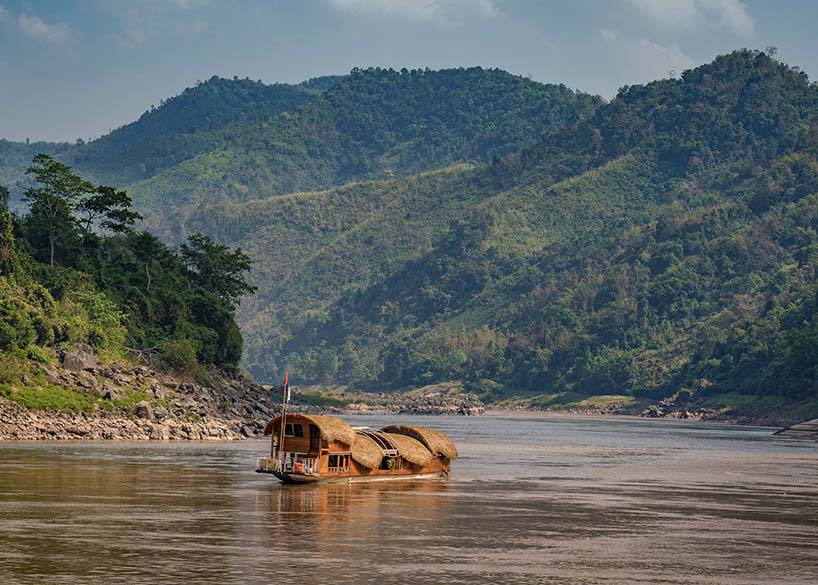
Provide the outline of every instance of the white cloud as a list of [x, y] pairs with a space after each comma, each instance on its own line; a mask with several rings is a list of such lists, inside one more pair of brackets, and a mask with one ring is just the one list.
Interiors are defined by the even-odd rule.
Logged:
[[172, 0], [172, 3], [179, 8], [187, 10], [203, 5], [207, 4], [207, 0]]
[[60, 43], [65, 41], [69, 38], [71, 30], [69, 26], [65, 23], [61, 22], [54, 24], [45, 23], [42, 19], [35, 15], [28, 15], [24, 13], [19, 15], [18, 22], [20, 30], [28, 37], [38, 40], [42, 40], [54, 43]]
[[728, 30], [737, 36], [748, 37], [755, 33], [755, 18], [750, 14], [746, 5], [742, 0], [622, 0], [627, 5], [653, 24], [669, 30], [681, 28], [689, 30], [714, 26]]
[[207, 22], [201, 19], [197, 18], [192, 23], [183, 25], [180, 27], [179, 32], [186, 35], [194, 35], [199, 34], [207, 30], [208, 26]]
[[690, 57], [675, 43], [665, 45], [657, 43], [646, 38], [639, 38], [629, 37], [611, 29], [602, 29], [599, 34], [608, 51], [619, 62], [625, 65], [630, 83], [642, 83], [671, 76], [671, 72], [677, 75], [683, 71], [696, 65], [695, 61]]
[[416, 21], [432, 21], [440, 24], [458, 20], [464, 17], [492, 18], [501, 14], [494, 0], [328, 0], [329, 4], [338, 10], [355, 14], [363, 14], [398, 17]]
[[142, 48], [158, 37], [177, 34], [191, 35], [200, 34], [209, 28], [208, 22], [189, 12], [210, 4], [210, 0], [145, 0], [125, 2], [121, 1], [99, 0], [102, 7], [110, 12], [121, 24], [121, 29], [112, 31], [109, 35], [118, 46], [129, 48]]
[[722, 21], [726, 25], [740, 36], [751, 36], [755, 31], [755, 19], [749, 13], [746, 6], [738, 0], [719, 0], [710, 3], [714, 4], [714, 12]]
[[9, 15], [8, 11], [4, 6], [0, 5], [0, 21], [2, 21], [8, 19]]

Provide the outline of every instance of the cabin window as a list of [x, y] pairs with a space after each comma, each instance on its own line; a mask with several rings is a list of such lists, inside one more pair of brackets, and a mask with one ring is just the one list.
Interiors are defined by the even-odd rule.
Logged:
[[330, 454], [328, 457], [328, 472], [347, 472], [349, 469], [349, 454]]
[[385, 470], [392, 470], [392, 471], [403, 468], [400, 464], [400, 459], [393, 457], [384, 457], [381, 463], [380, 469]]
[[286, 423], [285, 426], [285, 437], [304, 437], [303, 425], [299, 423]]

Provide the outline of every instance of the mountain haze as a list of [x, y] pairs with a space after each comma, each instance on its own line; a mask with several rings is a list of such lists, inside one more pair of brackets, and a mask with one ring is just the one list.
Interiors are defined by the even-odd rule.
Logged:
[[500, 71], [479, 68], [433, 71], [426, 70], [398, 71], [377, 69], [356, 70], [310, 102], [234, 134], [223, 146], [189, 160], [131, 188], [138, 208], [143, 210], [152, 226], [170, 239], [192, 231], [204, 231], [215, 234], [219, 227], [199, 218], [212, 214], [212, 207], [291, 193], [324, 189], [352, 181], [410, 175], [466, 161], [478, 163], [518, 151], [539, 139], [546, 130], [591, 113], [601, 100], [560, 86], [544, 85]]
[[[255, 261], [252, 279], [259, 291], [243, 303], [238, 314], [245, 336], [245, 364], [260, 381], [274, 381], [288, 371], [301, 382], [348, 384], [363, 389], [397, 389], [458, 380], [490, 401], [523, 395], [540, 406], [601, 393], [660, 399], [684, 388], [713, 403], [751, 403], [818, 411], [818, 288], [815, 284], [818, 238], [818, 90], [803, 73], [758, 51], [741, 50], [670, 79], [626, 87], [609, 103], [558, 85], [544, 85], [497, 70], [476, 68], [438, 71], [364, 69], [295, 86], [266, 86], [249, 81], [212, 79], [145, 114], [140, 120], [86, 146], [53, 145], [55, 156], [70, 158], [99, 176], [127, 185], [150, 228], [172, 243], [196, 231], [245, 250]], [[23, 145], [6, 144], [5, 177], [24, 153]]]
[[628, 87], [592, 115], [555, 130], [520, 156], [509, 155], [477, 168], [460, 167], [411, 178], [351, 185], [327, 192], [269, 199], [232, 208], [218, 221], [248, 222], [238, 242], [257, 258], [259, 293], [242, 311], [248, 338], [247, 364], [260, 377], [290, 369], [301, 379], [395, 389], [461, 378], [493, 400], [522, 392], [539, 396], [544, 405], [557, 392], [583, 396], [601, 392], [660, 397], [687, 386], [705, 397], [730, 394], [814, 401], [818, 347], [815, 274], [818, 201], [818, 91], [801, 72], [754, 51], [740, 51], [683, 74], [681, 78]]
[[278, 84], [269, 85], [247, 79], [226, 79], [215, 76], [149, 109], [137, 120], [88, 143], [80, 139], [75, 144], [39, 142], [28, 144], [0, 140], [0, 181], [18, 192], [30, 184], [24, 173], [34, 155], [43, 152], [57, 157], [94, 181], [124, 186], [130, 186], [201, 153], [220, 147], [233, 135], [241, 133], [248, 124], [258, 123], [284, 111], [297, 108], [341, 80], [340, 75], [313, 79], [298, 85]]

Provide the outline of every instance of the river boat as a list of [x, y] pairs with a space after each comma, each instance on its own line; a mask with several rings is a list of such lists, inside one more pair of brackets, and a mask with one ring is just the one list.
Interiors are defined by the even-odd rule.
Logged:
[[285, 414], [268, 422], [264, 433], [271, 436], [271, 453], [258, 458], [256, 472], [273, 474], [284, 483], [312, 483], [319, 482], [340, 483], [371, 481], [447, 478], [451, 470], [451, 463], [458, 455], [456, 446], [447, 435], [434, 429], [399, 424], [387, 426], [377, 430], [366, 427], [353, 427], [338, 417], [323, 415]]

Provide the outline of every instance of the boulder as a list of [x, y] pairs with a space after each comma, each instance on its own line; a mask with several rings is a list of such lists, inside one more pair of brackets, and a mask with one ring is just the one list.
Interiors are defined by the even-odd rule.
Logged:
[[44, 366], [43, 365], [42, 370], [44, 371], [46, 379], [50, 384], [58, 385], [62, 385], [63, 381], [58, 372], [51, 368]]
[[688, 389], [681, 389], [673, 396], [669, 399], [665, 399], [673, 405], [678, 406], [682, 406], [690, 403], [694, 401], [696, 397], [696, 392], [692, 390]]
[[67, 371], [79, 372], [85, 370], [94, 370], [98, 365], [98, 361], [96, 357], [92, 352], [88, 352], [78, 346], [84, 346], [90, 348], [84, 344], [78, 344], [73, 351], [65, 351], [63, 355], [63, 366]]
[[153, 440], [170, 441], [170, 428], [166, 425], [156, 424], [152, 424], [149, 434], [149, 438]]
[[170, 418], [171, 414], [168, 409], [162, 406], [157, 406], [153, 411], [155, 418], [161, 420]]
[[166, 395], [165, 391], [163, 386], [157, 382], [156, 382], [151, 385], [151, 392], [156, 399], [163, 399]]
[[134, 411], [136, 416], [141, 419], [152, 420], [154, 417], [154, 413], [152, 408], [148, 401], [140, 401], [136, 406]]
[[98, 382], [94, 375], [87, 371], [83, 370], [78, 372], [77, 379], [77, 385], [84, 388], [89, 389], [96, 389], [98, 386]]
[[126, 394], [124, 390], [122, 389], [106, 383], [103, 385], [102, 392], [102, 398], [106, 400], [120, 399], [124, 398]]

